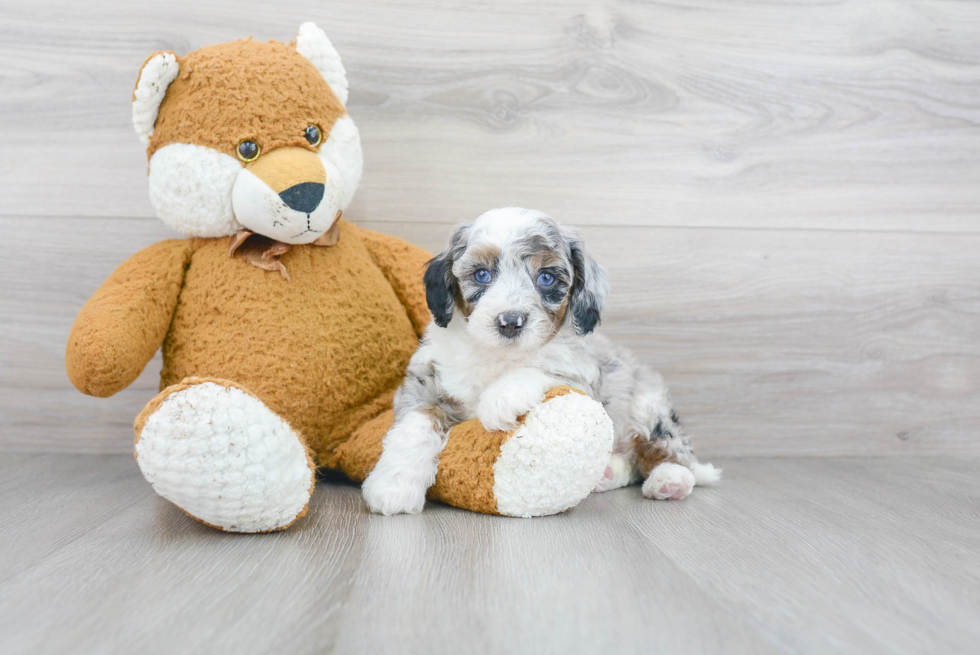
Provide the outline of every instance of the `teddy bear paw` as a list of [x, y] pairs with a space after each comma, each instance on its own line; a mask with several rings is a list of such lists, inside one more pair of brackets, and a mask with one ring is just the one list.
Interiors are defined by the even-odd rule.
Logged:
[[305, 513], [314, 485], [314, 467], [302, 442], [286, 423], [255, 397], [235, 387], [210, 381], [190, 384], [186, 382], [166, 390], [147, 406], [145, 423], [137, 426], [136, 458], [143, 474], [159, 494], [193, 517], [213, 527], [232, 532], [265, 532], [285, 528]]
[[571, 392], [550, 399], [530, 410], [523, 423], [500, 447], [500, 455], [494, 465], [494, 494], [497, 514], [526, 517], [554, 514], [575, 506], [593, 490], [602, 478], [611, 456], [614, 432], [613, 424], [600, 403], [582, 394]]

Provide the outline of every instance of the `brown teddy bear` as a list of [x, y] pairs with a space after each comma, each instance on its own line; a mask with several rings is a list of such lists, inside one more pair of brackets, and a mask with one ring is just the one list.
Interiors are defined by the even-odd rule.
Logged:
[[[361, 180], [362, 154], [358, 132], [345, 108], [348, 92], [345, 69], [325, 33], [312, 23], [305, 23], [293, 43], [239, 41], [201, 48], [182, 57], [170, 52], [157, 52], [143, 64], [133, 96], [133, 123], [148, 152], [150, 198], [161, 220], [189, 238], [163, 241], [141, 251], [120, 266], [83, 307], [72, 329], [66, 352], [67, 374], [78, 389], [93, 396], [111, 396], [134, 381], [159, 347], [163, 349], [162, 392], [149, 402], [136, 420], [136, 458], [144, 475], [158, 492], [197, 520], [227, 531], [258, 532], [286, 528], [306, 512], [318, 467], [337, 470], [361, 482], [377, 461], [392, 418], [392, 398], [430, 317], [421, 278], [429, 254], [403, 241], [356, 227], [340, 219]], [[602, 475], [613, 436], [598, 402], [559, 388], [512, 433], [489, 433], [473, 420], [457, 427], [450, 435], [430, 497], [480, 512], [529, 516], [563, 511], [586, 496]], [[548, 411], [567, 420], [547, 423]]]

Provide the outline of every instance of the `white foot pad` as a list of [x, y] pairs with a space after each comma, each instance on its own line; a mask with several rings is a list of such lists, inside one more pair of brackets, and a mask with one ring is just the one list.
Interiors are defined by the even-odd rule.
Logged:
[[552, 399], [532, 409], [513, 435], [501, 446], [501, 453], [494, 465], [494, 491], [498, 514], [525, 517], [555, 514], [575, 506], [592, 491], [601, 478], [611, 455], [614, 435], [613, 423], [599, 402], [581, 394], [570, 393]]
[[171, 394], [147, 420], [136, 444], [137, 461], [145, 477], [159, 494], [199, 520], [224, 530], [236, 532], [263, 532], [285, 527], [294, 521], [307, 506], [312, 492], [314, 475], [302, 443], [288, 425], [256, 398], [236, 388], [230, 388], [211, 382], [204, 382]]
[[641, 488], [644, 496], [659, 500], [681, 500], [691, 493], [695, 484], [695, 477], [690, 469], [675, 463], [661, 463], [653, 469]]

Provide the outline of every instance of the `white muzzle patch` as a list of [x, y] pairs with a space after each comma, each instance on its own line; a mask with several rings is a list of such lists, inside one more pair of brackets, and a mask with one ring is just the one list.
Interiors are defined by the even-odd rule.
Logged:
[[231, 236], [244, 227], [251, 231], [285, 243], [297, 245], [313, 242], [333, 225], [339, 210], [346, 210], [358, 186], [363, 168], [363, 157], [358, 130], [350, 117], [345, 115], [337, 121], [317, 154], [325, 175], [322, 193], [314, 207], [314, 195], [301, 189], [277, 193], [236, 158], [201, 145], [176, 143], [160, 147], [152, 156], [149, 163], [149, 188], [151, 202], [162, 221], [175, 230], [191, 237], [216, 237]]
[[281, 242], [295, 245], [311, 243], [331, 227], [341, 207], [343, 186], [338, 172], [327, 167], [325, 184], [306, 183], [294, 186], [278, 194], [262, 180], [247, 169], [242, 168], [236, 179], [232, 193], [232, 204], [237, 221], [251, 231]]

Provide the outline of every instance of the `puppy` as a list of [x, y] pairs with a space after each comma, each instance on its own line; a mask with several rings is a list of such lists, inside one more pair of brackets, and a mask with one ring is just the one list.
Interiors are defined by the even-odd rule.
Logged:
[[507, 207], [486, 212], [471, 225], [459, 225], [446, 250], [429, 262], [424, 278], [428, 304], [434, 318], [410, 362], [405, 379], [394, 398], [395, 422], [385, 438], [383, 455], [363, 486], [363, 494], [372, 511], [384, 514], [421, 512], [428, 488], [434, 483], [440, 454], [452, 426], [476, 416], [487, 430], [512, 430], [520, 417], [542, 401], [547, 390], [558, 385], [570, 385], [601, 401], [615, 426], [614, 452], [597, 492], [618, 488], [643, 479], [642, 494], [653, 499], [683, 499], [696, 486], [718, 482], [721, 471], [708, 464], [699, 463], [674, 412], [662, 377], [639, 363], [631, 352], [594, 333], [609, 289], [605, 271], [589, 256], [577, 231], [560, 225], [542, 212]]

